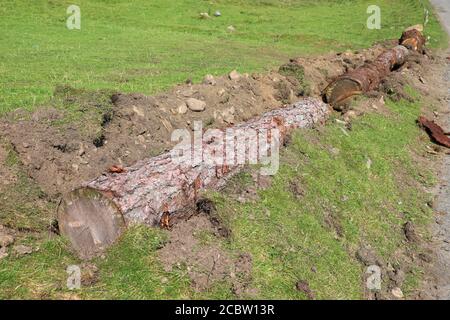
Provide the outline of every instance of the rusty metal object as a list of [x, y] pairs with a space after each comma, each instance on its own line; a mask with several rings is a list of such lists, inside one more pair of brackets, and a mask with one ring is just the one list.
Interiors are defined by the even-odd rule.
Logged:
[[333, 81], [325, 88], [323, 92], [326, 102], [330, 103], [336, 110], [342, 110], [351, 100], [354, 96], [377, 89], [381, 82], [391, 71], [405, 63], [407, 57], [413, 52], [422, 52], [425, 42], [425, 38], [420, 30], [420, 27], [416, 26], [406, 30], [402, 35], [398, 46], [385, 51], [380, 55], [373, 62], [367, 63], [362, 66], [339, 77]]
[[423, 127], [433, 140], [437, 143], [448, 148], [450, 148], [450, 138], [446, 135], [448, 135], [441, 127], [434, 122], [425, 118], [426, 117], [420, 116], [418, 120], [419, 124]]

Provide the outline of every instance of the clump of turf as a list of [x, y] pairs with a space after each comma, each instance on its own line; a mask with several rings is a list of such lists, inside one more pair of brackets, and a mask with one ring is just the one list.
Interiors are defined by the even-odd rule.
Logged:
[[305, 80], [305, 71], [303, 66], [294, 62], [290, 62], [283, 65], [279, 68], [279, 73], [292, 81], [293, 80], [298, 83], [298, 90], [296, 94], [298, 96], [304, 96], [310, 94], [310, 87], [309, 83]]

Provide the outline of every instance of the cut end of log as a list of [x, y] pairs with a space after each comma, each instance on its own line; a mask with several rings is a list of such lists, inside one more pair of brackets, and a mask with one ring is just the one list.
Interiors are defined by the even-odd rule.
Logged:
[[90, 259], [102, 253], [107, 248], [113, 244], [124, 231], [126, 227], [124, 219], [121, 212], [113, 202], [100, 192], [90, 188], [80, 188], [72, 192], [64, 197], [58, 209], [58, 222], [62, 233], [67, 236], [79, 257], [83, 259]]
[[325, 93], [326, 102], [333, 106], [334, 109], [341, 111], [347, 107], [350, 103], [353, 96], [361, 94], [362, 90], [361, 86], [356, 80], [345, 78], [341, 78], [343, 79], [339, 79], [330, 86]]

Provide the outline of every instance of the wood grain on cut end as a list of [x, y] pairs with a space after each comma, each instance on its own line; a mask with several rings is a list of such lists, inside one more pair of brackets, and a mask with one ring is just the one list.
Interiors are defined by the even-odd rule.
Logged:
[[126, 228], [125, 222], [120, 211], [114, 203], [100, 192], [89, 188], [80, 188], [68, 194], [62, 201], [58, 209], [58, 220], [61, 231], [70, 241], [74, 249], [80, 258], [87, 259], [95, 257], [116, 241]]
[[356, 81], [352, 79], [339, 79], [326, 94], [327, 96], [327, 102], [331, 104], [336, 110], [342, 110], [346, 108], [349, 104], [353, 96], [357, 95], [362, 93], [362, 89], [360, 84]]

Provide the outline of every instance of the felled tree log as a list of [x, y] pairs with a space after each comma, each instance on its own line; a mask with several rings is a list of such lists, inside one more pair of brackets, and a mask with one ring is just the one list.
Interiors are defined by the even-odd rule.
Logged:
[[330, 83], [324, 91], [326, 101], [337, 110], [342, 110], [350, 101], [353, 96], [377, 89], [384, 78], [394, 69], [404, 64], [408, 56], [415, 52], [422, 52], [426, 41], [422, 33], [423, 27], [419, 25], [408, 28], [403, 33], [398, 46], [388, 50], [379, 55], [375, 61], [368, 63], [339, 77]]
[[[219, 189], [227, 180], [241, 169], [247, 160], [251, 163], [262, 163], [263, 169], [269, 165], [267, 159], [278, 161], [278, 146], [283, 142], [290, 131], [296, 128], [308, 128], [324, 122], [330, 112], [329, 107], [320, 100], [311, 98], [300, 101], [291, 106], [269, 112], [248, 122], [221, 130], [206, 131], [198, 137], [194, 131], [194, 143], [191, 147], [191, 139], [172, 152], [165, 153], [159, 156], [143, 160], [128, 168], [117, 168], [85, 184], [64, 197], [58, 209], [58, 220], [61, 232], [69, 238], [74, 248], [81, 258], [90, 258], [102, 252], [115, 241], [130, 224], [137, 223], [149, 225], [167, 227], [175, 218], [196, 205], [200, 191], [206, 189]], [[180, 154], [186, 156], [185, 161], [180, 161]], [[194, 163], [186, 160], [193, 159]]]

